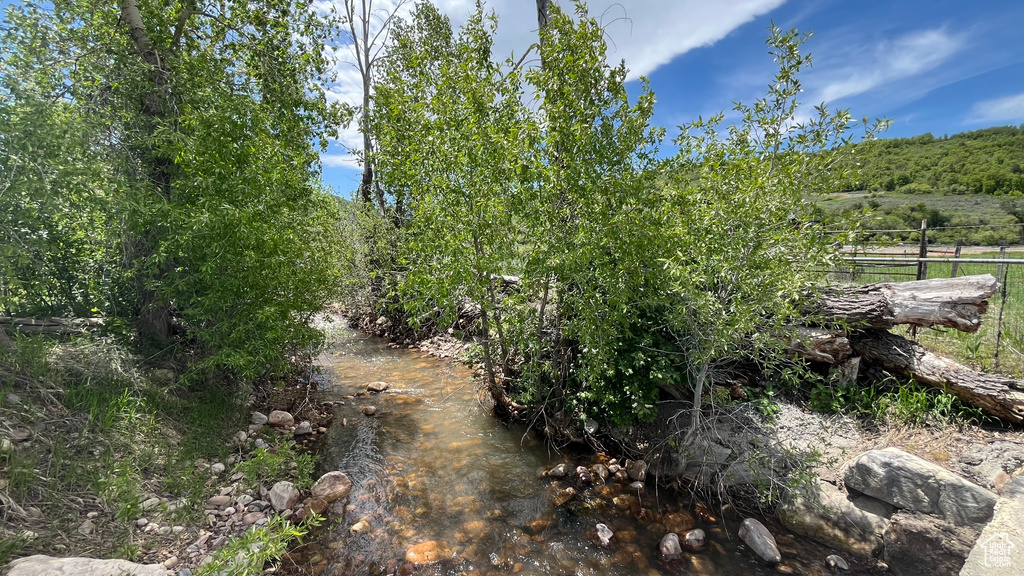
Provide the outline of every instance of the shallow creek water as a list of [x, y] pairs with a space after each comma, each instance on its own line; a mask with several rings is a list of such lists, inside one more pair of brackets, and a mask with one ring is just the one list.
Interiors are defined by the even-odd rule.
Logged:
[[[707, 533], [708, 549], [667, 562], [659, 558], [658, 543], [671, 523], [688, 523], [693, 516], [691, 503], [648, 484], [643, 495], [618, 482], [582, 490], [574, 500], [557, 508], [551, 500], [551, 483], [541, 473], [557, 463], [591, 465], [597, 457], [571, 459], [548, 450], [532, 433], [501, 423], [478, 402], [477, 385], [467, 369], [414, 350], [389, 348], [384, 341], [341, 328], [335, 346], [320, 358], [328, 399], [341, 400], [321, 460], [325, 470], [343, 470], [355, 484], [343, 522], [321, 532], [320, 540], [305, 547], [302, 555], [314, 571], [333, 575], [436, 574], [608, 575], [661, 574], [746, 575], [777, 574], [776, 568], [763, 563], [736, 538], [738, 520], [695, 523]], [[830, 551], [798, 540], [766, 521], [776, 536], [784, 558], [783, 572], [811, 575], [829, 574], [822, 560]], [[415, 566], [405, 561], [409, 548], [433, 541], [446, 560], [426, 566]], [[611, 548], [597, 547], [592, 536], [596, 523], [604, 523], [616, 534]], [[383, 394], [356, 396], [371, 381], [387, 381], [391, 388]], [[359, 411], [368, 404], [377, 407], [376, 415], [368, 418]]]

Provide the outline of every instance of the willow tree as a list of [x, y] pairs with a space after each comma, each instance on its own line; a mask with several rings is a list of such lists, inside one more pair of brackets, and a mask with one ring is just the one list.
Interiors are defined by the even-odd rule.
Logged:
[[[341, 110], [328, 104], [320, 87], [326, 83], [329, 67], [321, 49], [331, 30], [307, 2], [287, 0], [204, 4], [187, 1], [101, 3], [91, 0], [49, 3], [31, 0], [7, 8], [10, 25], [3, 38], [4, 107], [21, 111], [46, 101], [68, 111], [61, 121], [74, 128], [111, 177], [51, 180], [61, 185], [35, 189], [32, 194], [54, 197], [73, 192], [87, 198], [103, 195], [112, 200], [108, 210], [118, 220], [118, 266], [126, 283], [110, 288], [115, 292], [103, 312], [131, 320], [140, 339], [167, 345], [171, 337], [188, 336], [205, 348], [206, 367], [226, 367], [251, 376], [279, 366], [289, 352], [318, 338], [306, 321], [331, 295], [338, 269], [333, 236], [335, 203], [320, 191], [318, 149], [343, 118]], [[43, 161], [56, 173], [69, 173], [80, 153], [51, 150]], [[28, 218], [24, 224], [45, 234], [48, 222]], [[6, 149], [5, 154], [25, 156], [25, 149]], [[34, 123], [54, 120], [38, 115]]]
[[404, 306], [418, 319], [438, 308], [452, 314], [466, 298], [478, 307], [481, 314], [483, 355], [490, 387], [497, 400], [504, 401], [502, 389], [496, 380], [497, 366], [510, 359], [504, 332], [503, 304], [495, 282], [498, 275], [506, 273], [517, 256], [518, 232], [513, 224], [512, 201], [519, 186], [528, 139], [522, 137], [530, 121], [521, 102], [522, 93], [518, 73], [491, 58], [495, 18], [484, 13], [481, 3], [458, 33], [453, 30], [450, 21], [429, 3], [418, 4], [409, 21], [396, 24], [393, 45], [382, 67], [371, 122], [378, 141], [377, 168], [381, 183], [396, 197], [407, 197], [413, 213], [402, 261], [407, 269], [401, 287], [411, 297]]

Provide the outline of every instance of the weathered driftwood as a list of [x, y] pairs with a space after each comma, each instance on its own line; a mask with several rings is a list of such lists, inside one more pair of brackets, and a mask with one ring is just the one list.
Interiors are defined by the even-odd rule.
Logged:
[[895, 283], [878, 283], [828, 292], [807, 314], [822, 324], [840, 320], [852, 328], [888, 329], [900, 323], [925, 327], [936, 326], [950, 327], [965, 332], [976, 332], [980, 327], [982, 315], [988, 307], [987, 299], [997, 292], [999, 284], [994, 276], [987, 274], [981, 275]]
[[1024, 382], [1004, 377], [978, 372], [952, 360], [932, 353], [917, 343], [885, 331], [875, 330], [867, 330], [849, 335], [854, 353], [858, 354], [864, 361], [884, 367], [888, 371], [912, 378], [918, 382], [943, 389], [965, 402], [1001, 419], [1015, 423], [1024, 423]]
[[19, 332], [29, 334], [39, 334], [43, 333], [56, 334], [65, 334], [80, 333], [87, 330], [104, 326], [104, 318], [30, 318], [0, 317], [0, 331]]
[[851, 355], [852, 351], [849, 340], [844, 332], [801, 326], [796, 328], [795, 339], [790, 343], [789, 350], [796, 356], [815, 362], [821, 362], [833, 365], [841, 363]]

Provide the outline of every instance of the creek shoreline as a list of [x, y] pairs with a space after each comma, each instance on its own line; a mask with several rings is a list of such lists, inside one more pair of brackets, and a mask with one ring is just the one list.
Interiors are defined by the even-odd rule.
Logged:
[[[665, 446], [676, 430], [665, 425], [682, 406], [662, 408], [657, 426], [604, 431], [621, 446], [633, 441], [633, 455], [624, 450], [621, 459], [636, 458], [646, 460], [657, 483], [717, 506], [721, 516], [746, 512], [775, 519], [789, 530], [837, 550], [856, 573], [909, 576], [959, 572], [991, 516], [993, 508], [1009, 482], [1024, 476], [1024, 432], [1015, 428], [962, 425], [906, 427], [839, 416], [824, 416], [788, 402], [781, 402], [776, 424], [754, 419], [750, 430], [731, 429], [703, 443], [696, 454], [670, 450], [643, 450], [653, 445]], [[420, 350], [438, 358], [469, 365], [478, 376], [483, 368], [468, 361], [464, 354], [472, 341], [459, 340], [449, 334], [417, 334], [393, 330], [390, 319], [346, 311], [344, 315], [351, 327], [389, 341], [391, 347]], [[892, 493], [937, 476], [949, 479], [951, 500], [979, 498], [985, 502], [981, 511], [941, 511], [925, 503], [905, 502]], [[876, 478], [858, 480], [856, 471], [860, 462], [892, 457], [882, 468], [901, 470], [895, 488]], [[782, 490], [766, 508], [760, 490], [765, 479]], [[768, 434], [778, 447], [772, 451], [757, 447], [756, 434]], [[975, 514], [975, 520], [966, 523], [963, 515]], [[801, 483], [791, 481], [801, 475]], [[594, 453], [602, 451], [591, 444]]]

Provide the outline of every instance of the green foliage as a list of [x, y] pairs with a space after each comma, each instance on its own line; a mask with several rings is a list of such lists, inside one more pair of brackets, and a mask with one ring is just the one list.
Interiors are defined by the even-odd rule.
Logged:
[[825, 413], [840, 413], [865, 416], [882, 421], [890, 421], [909, 426], [935, 425], [944, 426], [973, 422], [980, 423], [987, 418], [979, 408], [968, 406], [946, 391], [925, 386], [912, 381], [904, 383], [892, 379], [868, 386], [856, 385], [847, 386], [821, 380], [811, 392], [809, 403], [811, 409]]
[[[32, 0], [6, 7], [10, 27], [3, 35], [0, 65], [0, 193], [5, 197], [0, 215], [0, 309], [20, 314], [101, 315], [122, 318], [138, 327], [141, 339], [165, 336], [175, 318], [178, 334], [199, 347], [200, 359], [194, 373], [226, 370], [248, 378], [283, 371], [289, 357], [321, 342], [308, 320], [336, 295], [345, 247], [339, 240], [337, 203], [320, 189], [317, 149], [345, 115], [315, 86], [327, 80], [328, 64], [321, 49], [332, 28], [305, 2], [285, 0], [220, 4], [200, 11], [188, 3], [45, 3]], [[142, 25], [132, 29], [134, 9]]]
[[[553, 4], [538, 46], [540, 65], [521, 74], [517, 63], [493, 64], [490, 48], [494, 25], [480, 8], [459, 33], [429, 4], [418, 5], [410, 21], [395, 25], [395, 41], [383, 66], [370, 125], [378, 143], [376, 163], [379, 180], [394, 202], [394, 218], [403, 228], [394, 257], [400, 271], [401, 306], [416, 325], [451, 316], [467, 301], [480, 310], [482, 357], [490, 375], [498, 363], [505, 375], [520, 375], [514, 397], [529, 404], [556, 397], [574, 418], [599, 416], [618, 424], [653, 417], [661, 389], [692, 388], [699, 407], [705, 382], [727, 359], [776, 348], [800, 298], [819, 278], [807, 270], [830, 261], [829, 241], [815, 225], [807, 195], [834, 190], [847, 172], [834, 168], [852, 138], [846, 132], [854, 125], [848, 113], [819, 108], [803, 122], [795, 99], [801, 88], [796, 73], [810, 61], [798, 51], [804, 37], [773, 28], [769, 44], [781, 69], [766, 98], [736, 108], [741, 122], [721, 133], [724, 114], [683, 127], [679, 155], [666, 164], [658, 161], [658, 147], [665, 131], [650, 125], [655, 98], [645, 81], [633, 103], [626, 91], [627, 67], [606, 64], [607, 49], [601, 28], [577, 2], [574, 18]], [[495, 278], [508, 273], [520, 278], [515, 291], [500, 290]], [[523, 79], [537, 96], [537, 110], [523, 107]], [[878, 127], [865, 127], [869, 139]]]
[[244, 476], [244, 484], [253, 489], [257, 489], [262, 486], [267, 486], [283, 478], [293, 477], [296, 488], [301, 490], [310, 487], [315, 462], [312, 455], [298, 450], [294, 442], [288, 441], [275, 445], [272, 450], [257, 449], [255, 456], [241, 462], [235, 467], [235, 472], [241, 472]]
[[310, 529], [319, 525], [319, 520], [315, 517], [296, 525], [274, 515], [265, 526], [257, 526], [245, 531], [242, 535], [233, 537], [222, 547], [212, 554], [212, 560], [203, 566], [196, 572], [197, 576], [225, 575], [230, 576], [252, 576], [264, 573], [265, 563], [278, 559], [285, 554], [294, 540], [300, 540]]

